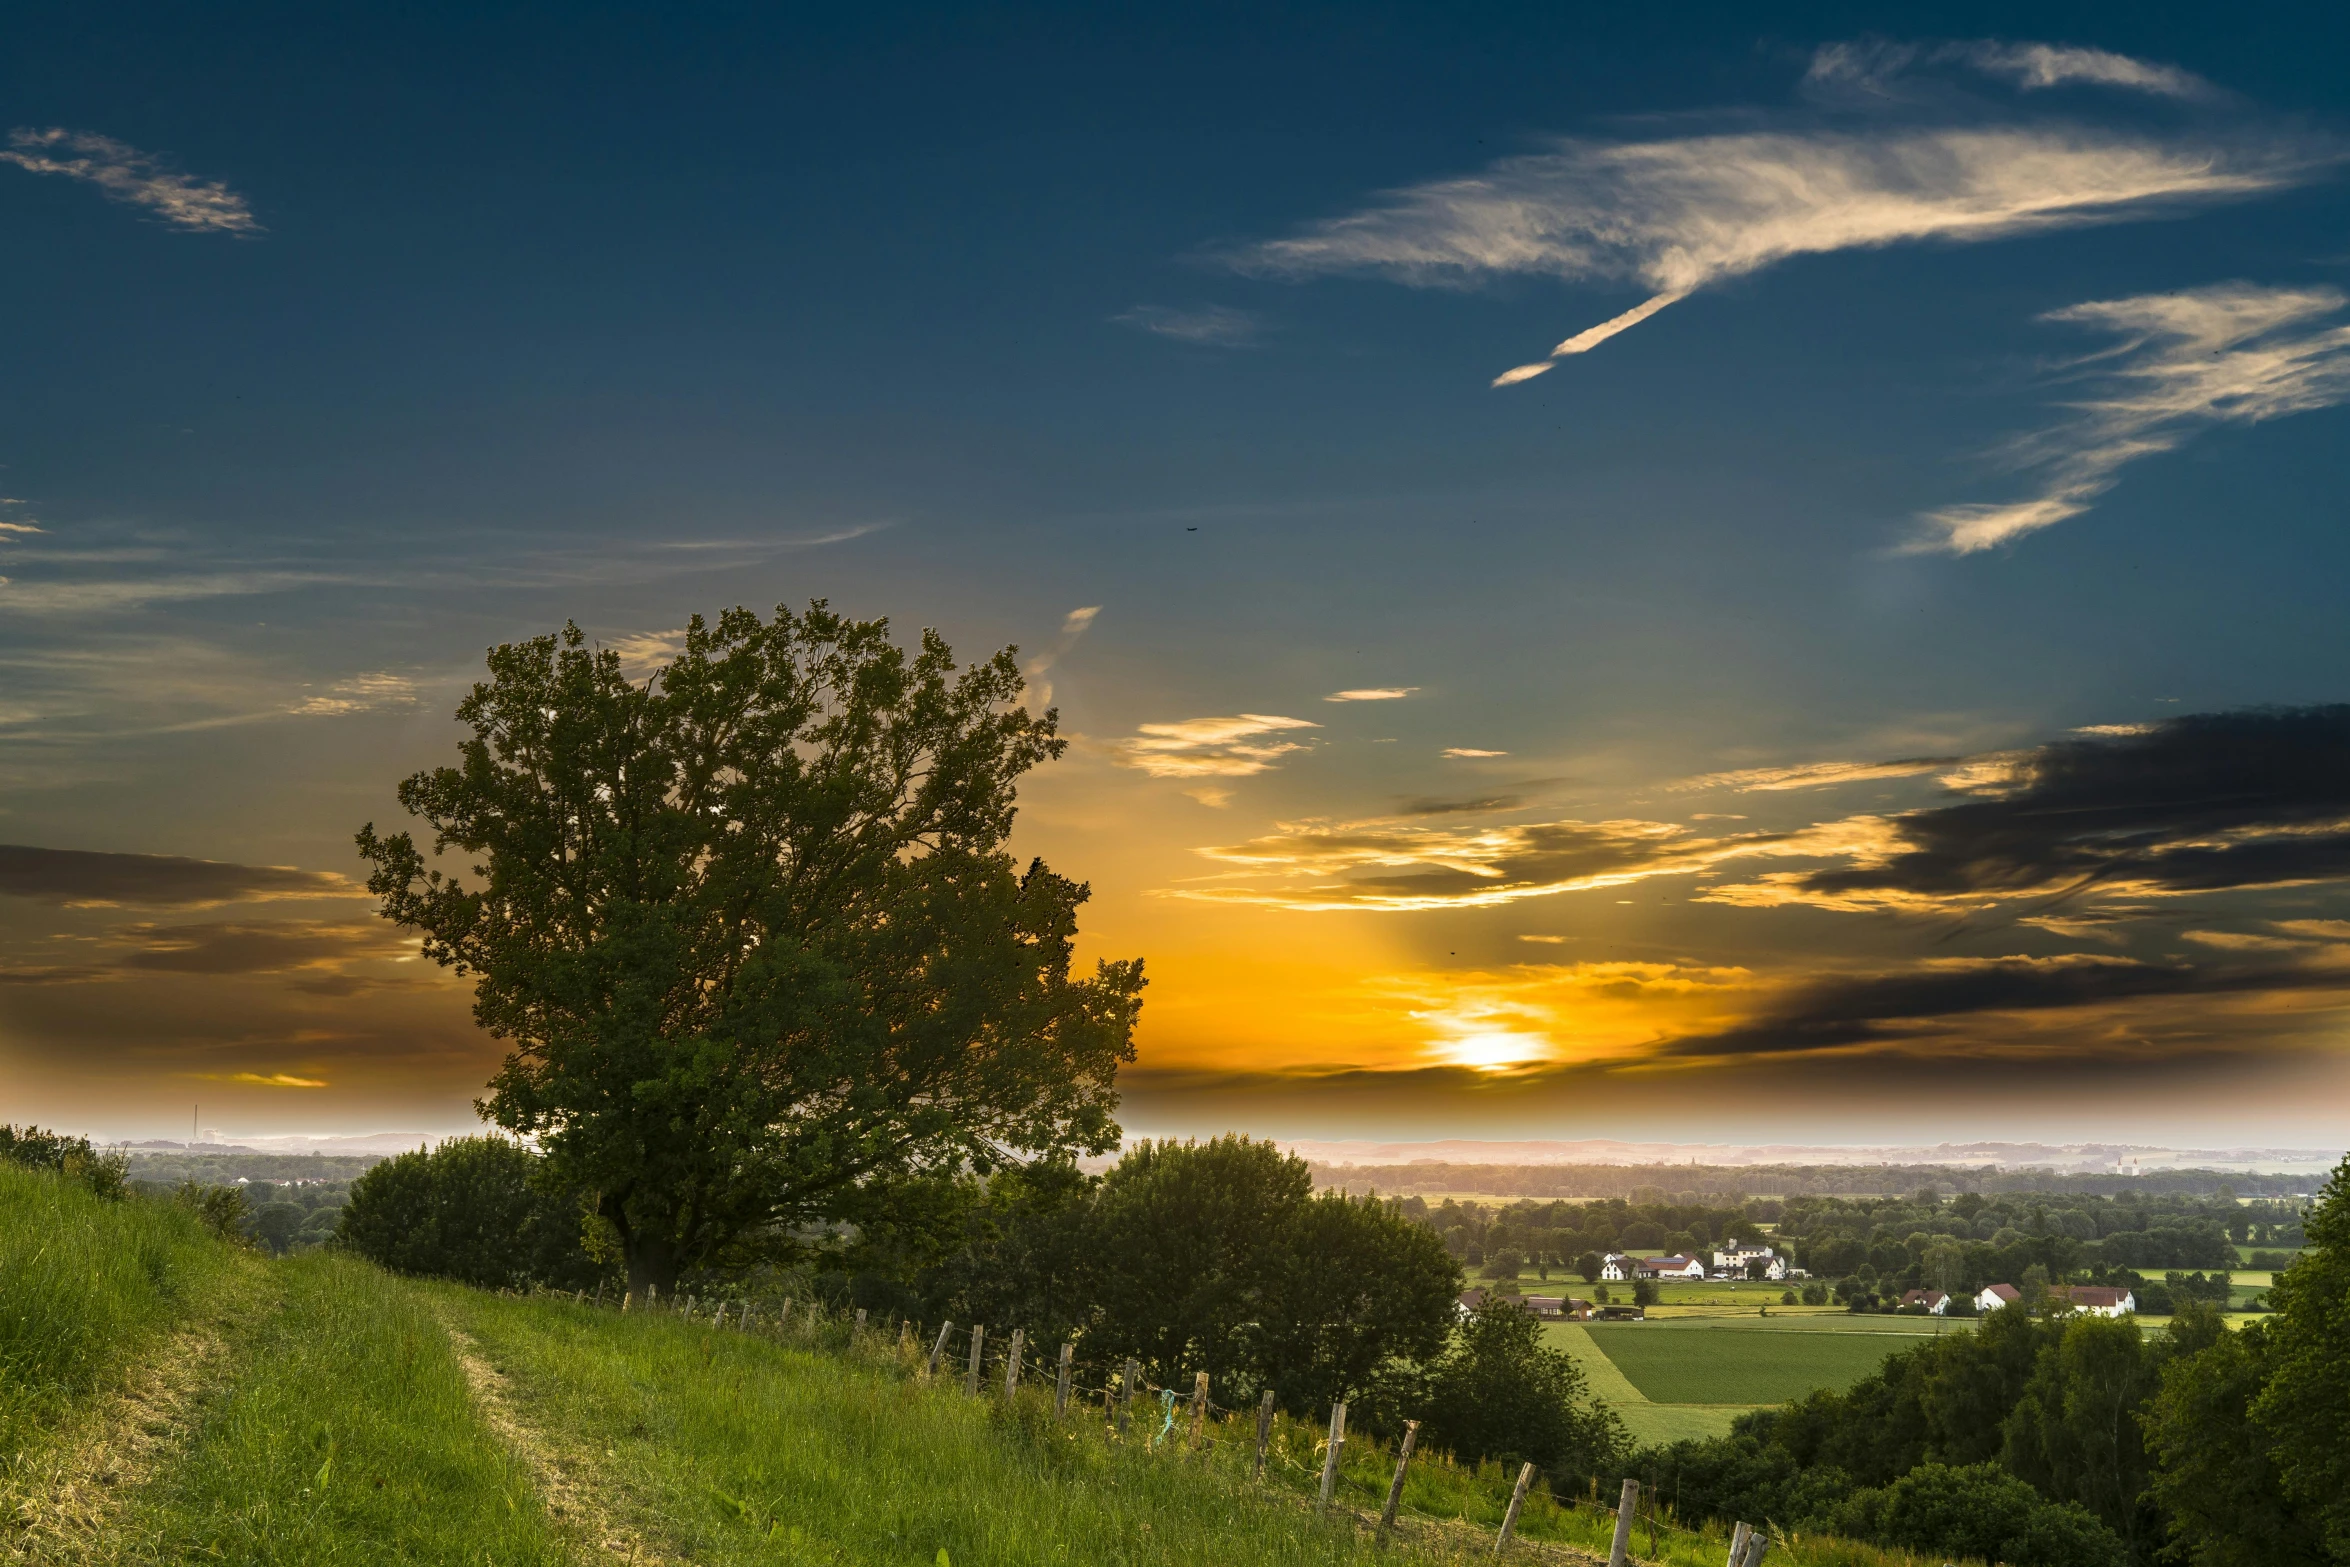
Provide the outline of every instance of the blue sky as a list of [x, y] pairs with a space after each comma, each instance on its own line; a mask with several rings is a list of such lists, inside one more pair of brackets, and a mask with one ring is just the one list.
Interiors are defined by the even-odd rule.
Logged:
[[[2339, 20], [2317, 7], [2202, 20], [2047, 7], [1585, 16], [1562, 10], [906, 11], [175, 11], [20, 19], [1, 70], [8, 379], [0, 457], [0, 844], [91, 858], [0, 861], [0, 1045], [28, 1114], [116, 1131], [167, 1130], [201, 1097], [246, 1130], [462, 1123], [496, 1050], [351, 895], [350, 833], [453, 742], [448, 713], [486, 646], [574, 620], [652, 659], [690, 612], [818, 597], [980, 650], [1017, 641], [1078, 743], [1030, 792], [1025, 841], [1095, 886], [1092, 937], [1155, 973], [1128, 1119], [1154, 1129], [1578, 1136], [1734, 1129], [1760, 1106], [1801, 1136], [2324, 1134], [2344, 1105], [2335, 965], [2350, 960], [2329, 845], [2345, 685], [2342, 405], [2350, 396], [2350, 153]], [[2252, 751], [2252, 710], [2293, 709], [2288, 743], [2227, 788], [2264, 803], [2241, 820], [2164, 816], [2152, 842], [2299, 845], [2308, 863], [2218, 883], [2116, 873], [2068, 893], [2081, 842], [2004, 879], [1830, 890], [1962, 818], [1931, 813], [2048, 797], [2065, 767], [2120, 781]], [[151, 856], [303, 870], [327, 881], [126, 893]], [[1999, 999], [1886, 1000], [1896, 982], [1955, 973], [2066, 984]], [[1660, 298], [1647, 319], [1554, 360], [1551, 348]]]

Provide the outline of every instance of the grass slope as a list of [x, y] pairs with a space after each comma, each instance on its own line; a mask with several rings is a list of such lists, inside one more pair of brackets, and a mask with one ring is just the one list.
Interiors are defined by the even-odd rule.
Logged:
[[526, 1466], [485, 1424], [443, 1326], [416, 1290], [363, 1263], [330, 1254], [312, 1254], [272, 1264], [272, 1306], [238, 1337], [233, 1375], [209, 1397], [184, 1452], [141, 1490], [108, 1558], [123, 1563], [225, 1562], [242, 1564], [485, 1563], [522, 1567], [575, 1560], [570, 1544], [545, 1514]]
[[[1097, 1403], [1052, 1421], [1047, 1388], [967, 1400], [954, 1377], [926, 1385], [882, 1333], [851, 1350], [841, 1325], [776, 1337], [679, 1320], [430, 1287], [435, 1303], [500, 1372], [514, 1413], [657, 1554], [698, 1563], [936, 1564], [970, 1567], [1073, 1563], [1136, 1567], [1178, 1563], [1273, 1564], [1488, 1561], [1513, 1475], [1494, 1465], [1467, 1469], [1425, 1452], [1410, 1471], [1401, 1544], [1382, 1548], [1361, 1524], [1385, 1496], [1393, 1452], [1358, 1435], [1344, 1447], [1338, 1514], [1317, 1517], [1308, 1503], [1320, 1463], [1318, 1428], [1280, 1419], [1265, 1483], [1248, 1478], [1253, 1426], [1247, 1418], [1211, 1424], [1204, 1452], [1168, 1445], [1105, 1437]], [[1613, 1518], [1606, 1512], [1554, 1501], [1537, 1489], [1521, 1518], [1520, 1537], [1604, 1553]], [[1726, 1549], [1721, 1531], [1658, 1529], [1653, 1557], [1643, 1522], [1635, 1554], [1676, 1567], [1715, 1567]], [[1799, 1567], [1896, 1567], [1910, 1558], [1838, 1540], [1805, 1540], [1774, 1555]]]
[[[1344, 1446], [1337, 1509], [1319, 1515], [1310, 1504], [1321, 1461], [1319, 1426], [1279, 1420], [1266, 1479], [1250, 1478], [1253, 1421], [1212, 1422], [1204, 1450], [1144, 1440], [1154, 1405], [1128, 1440], [1106, 1436], [1095, 1404], [1054, 1422], [1046, 1390], [976, 1399], [919, 1379], [879, 1338], [851, 1350], [841, 1323], [779, 1336], [400, 1280], [342, 1255], [316, 1254], [270, 1262], [212, 1240], [169, 1202], [98, 1203], [50, 1178], [0, 1171], [0, 1352], [7, 1354], [7, 1470], [37, 1488], [64, 1468], [26, 1461], [59, 1431], [83, 1445], [121, 1439], [122, 1419], [79, 1420], [197, 1336], [216, 1347], [187, 1366], [185, 1398], [141, 1405], [138, 1438], [115, 1447], [105, 1499], [38, 1537], [0, 1538], [0, 1555], [147, 1567], [193, 1561], [252, 1567], [496, 1564], [517, 1567], [612, 1561], [915, 1567], [1146, 1566], [1207, 1561], [1246, 1567], [1488, 1562], [1513, 1475], [1424, 1453], [1413, 1465], [1399, 1540], [1382, 1547], [1365, 1525], [1385, 1495], [1393, 1452], [1358, 1434]], [[1604, 1554], [1613, 1519], [1605, 1510], [1550, 1498], [1537, 1487], [1520, 1520], [1520, 1538]], [[1725, 1550], [1721, 1532], [1641, 1523], [1635, 1555], [1675, 1567], [1713, 1567]], [[1802, 1539], [1773, 1554], [1792, 1567], [1914, 1567], [1907, 1557], [1841, 1541]]]
[[0, 1461], [10, 1474], [70, 1416], [113, 1387], [176, 1328], [197, 1319], [250, 1269], [251, 1261], [210, 1238], [189, 1211], [167, 1202], [101, 1201], [79, 1183], [53, 1174], [0, 1165]]

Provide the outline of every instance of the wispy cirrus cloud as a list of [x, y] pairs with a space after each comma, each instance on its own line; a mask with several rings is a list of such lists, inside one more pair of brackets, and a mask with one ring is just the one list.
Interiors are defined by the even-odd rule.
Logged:
[[1660, 875], [1689, 873], [1765, 849], [1764, 839], [1703, 839], [1674, 824], [1638, 820], [1578, 821], [1439, 827], [1406, 821], [1288, 823], [1278, 833], [1197, 851], [1210, 860], [1253, 874], [1241, 883], [1177, 889], [1173, 895], [1200, 901], [1244, 903], [1309, 911], [1372, 910], [1393, 912], [1505, 905], [1526, 899], [1627, 884]]
[[1306, 748], [1294, 740], [1272, 738], [1293, 731], [1320, 728], [1315, 722], [1277, 715], [1243, 714], [1140, 725], [1137, 735], [1118, 744], [1120, 762], [1160, 778], [1251, 777], [1273, 768], [1284, 757]]
[[222, 182], [202, 180], [169, 168], [161, 158], [104, 135], [52, 127], [44, 129], [18, 128], [8, 134], [9, 147], [0, 150], [0, 160], [34, 173], [61, 175], [95, 185], [109, 198], [146, 208], [171, 226], [185, 230], [249, 234], [264, 232], [245, 199]]
[[[1941, 108], [1932, 123], [1749, 130], [1628, 142], [1559, 139], [1545, 150], [1499, 160], [1480, 173], [1404, 188], [1363, 209], [1232, 256], [1241, 269], [1294, 277], [1362, 271], [1414, 286], [1464, 287], [1511, 274], [1645, 285], [1647, 300], [1558, 344], [1544, 359], [1503, 372], [1494, 385], [1519, 384], [1623, 331], [1697, 290], [1795, 256], [1924, 241], [1970, 244], [2059, 228], [2165, 215], [2194, 203], [2248, 196], [2300, 183], [2340, 157], [2338, 149], [2283, 131], [2137, 132], [2058, 122], [2003, 123], [1997, 110], [1971, 103], [1958, 115]], [[2155, 91], [2193, 79], [2117, 55], [2039, 44], [1969, 45], [1973, 66], [2027, 88], [2093, 79]], [[1829, 46], [1814, 69], [1852, 72], [1852, 46]]]
[[1056, 640], [1027, 663], [1023, 670], [1033, 700], [1041, 706], [1050, 706], [1054, 689], [1048, 677], [1052, 668], [1073, 650], [1100, 614], [1101, 605], [1079, 607], [1067, 612]]
[[1261, 323], [1252, 313], [1214, 304], [1191, 309], [1152, 305], [1137, 305], [1111, 319], [1121, 324], [1132, 326], [1151, 334], [1194, 345], [1231, 348], [1252, 346], [1260, 335]]
[[1410, 697], [1420, 689], [1415, 686], [1361, 688], [1344, 690], [1329, 694], [1322, 699], [1327, 702], [1344, 703], [1398, 700]]
[[1452, 759], [1482, 759], [1508, 756], [1509, 752], [1502, 750], [1461, 747], [1447, 747], [1438, 752], [1441, 757]]
[[1767, 768], [1753, 768], [1712, 773], [1682, 781], [1674, 786], [1678, 790], [1728, 789], [1744, 792], [1776, 792], [1907, 777], [1951, 767], [1965, 759], [1958, 757], [1928, 757], [1868, 763], [1836, 761]]
[[362, 674], [331, 683], [326, 690], [312, 693], [286, 710], [295, 716], [341, 716], [392, 707], [415, 705], [419, 698], [417, 682], [410, 677], [383, 671]]
[[2014, 501], [1950, 506], [1924, 514], [1925, 534], [1912, 548], [1961, 554], [1986, 550], [2079, 515], [2116, 484], [2129, 463], [2176, 449], [2201, 431], [2224, 424], [2249, 424], [2338, 405], [2350, 398], [2350, 325], [2339, 319], [2350, 297], [2331, 287], [2281, 288], [2234, 282], [2188, 291], [2086, 303], [2051, 312], [2043, 320], [2105, 331], [2115, 342], [2065, 364], [2064, 374], [2085, 389], [2066, 403], [2072, 417], [2012, 444], [2005, 455], [2013, 465], [2045, 476], [2036, 492]]
[[1897, 94], [1907, 76], [1920, 66], [1957, 65], [2000, 79], [2025, 92], [2080, 85], [2116, 88], [2184, 101], [2210, 100], [2222, 96], [2213, 85], [2193, 72], [2092, 47], [2035, 42], [2021, 43], [1981, 40], [1931, 44], [1885, 40], [1854, 40], [1825, 44], [1815, 51], [1803, 85], [1816, 96], [1823, 89], [1855, 89], [1881, 97]]

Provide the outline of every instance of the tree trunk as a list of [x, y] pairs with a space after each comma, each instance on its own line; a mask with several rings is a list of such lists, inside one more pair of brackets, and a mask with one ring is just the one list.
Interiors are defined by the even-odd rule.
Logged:
[[624, 1245], [629, 1290], [640, 1303], [655, 1298], [650, 1292], [657, 1289], [659, 1299], [666, 1300], [673, 1296], [679, 1271], [675, 1247], [665, 1239], [639, 1234], [629, 1236]]

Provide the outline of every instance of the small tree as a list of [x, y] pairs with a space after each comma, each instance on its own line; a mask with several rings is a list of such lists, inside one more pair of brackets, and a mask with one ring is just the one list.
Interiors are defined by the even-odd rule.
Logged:
[[794, 1228], [883, 1210], [892, 1182], [995, 1167], [1011, 1156], [1099, 1152], [1116, 1145], [1114, 1071], [1129, 1059], [1143, 980], [1140, 962], [1101, 963], [1090, 978], [1071, 977], [1076, 914], [1088, 891], [1033, 862], [1023, 875], [1005, 850], [1019, 778], [1063, 749], [1055, 717], [1015, 706], [1024, 685], [1012, 649], [962, 671], [935, 633], [909, 658], [880, 621], [850, 622], [821, 604], [767, 621], [742, 608], [689, 624], [676, 662], [639, 684], [576, 629], [496, 649], [457, 717], [472, 730], [457, 765], [416, 774], [399, 787], [400, 803], [433, 827], [435, 850], [473, 857], [470, 883], [442, 874], [406, 833], [357, 835], [386, 918], [422, 934], [425, 954], [475, 979], [477, 1021], [512, 1047], [480, 1108], [501, 1127], [538, 1140], [557, 1185], [589, 1190], [625, 1253], [631, 1286], [671, 1289], [679, 1272], [750, 1246], [789, 1251]]
[[583, 1213], [578, 1195], [542, 1190], [540, 1160], [527, 1149], [500, 1137], [449, 1139], [432, 1151], [414, 1150], [378, 1164], [354, 1181], [336, 1233], [340, 1244], [396, 1272], [449, 1278], [487, 1288], [536, 1282], [567, 1289], [595, 1284], [604, 1270], [586, 1254], [582, 1244]]
[[1577, 1257], [1574, 1264], [1574, 1271], [1587, 1283], [1597, 1283], [1600, 1277], [1603, 1261], [1596, 1251], [1586, 1250]]
[[1626, 1437], [1614, 1413], [1591, 1399], [1581, 1369], [1567, 1352], [1543, 1346], [1541, 1322], [1516, 1302], [1487, 1298], [1459, 1329], [1452, 1348], [1427, 1371], [1422, 1415], [1430, 1442], [1468, 1460], [1500, 1459], [1506, 1463], [1533, 1462], [1555, 1476], [1597, 1473], [1626, 1450]]

